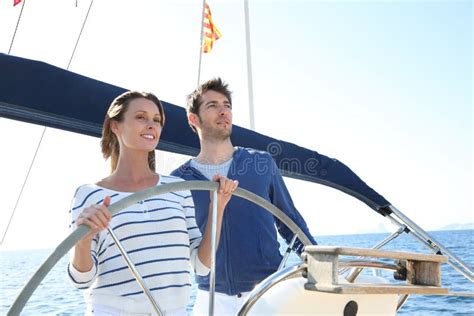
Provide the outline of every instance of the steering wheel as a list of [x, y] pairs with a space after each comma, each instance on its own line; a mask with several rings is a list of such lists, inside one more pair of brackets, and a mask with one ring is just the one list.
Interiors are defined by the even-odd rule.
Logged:
[[[50, 271], [63, 256], [81, 239], [91, 230], [87, 225], [81, 225], [63, 240], [37, 270], [23, 288], [8, 311], [6, 315], [19, 315], [35, 290]], [[110, 205], [108, 208], [113, 215], [126, 208], [142, 200], [158, 195], [175, 191], [192, 190], [201, 190], [216, 191], [218, 188], [218, 183], [210, 181], [181, 181], [157, 186], [134, 193], [127, 197]], [[305, 246], [312, 245], [312, 243], [299, 227], [284, 213], [271, 203], [259, 196], [241, 188], [237, 188], [233, 193], [233, 195], [246, 199], [258, 205], [276, 217], [288, 227], [299, 239]]]

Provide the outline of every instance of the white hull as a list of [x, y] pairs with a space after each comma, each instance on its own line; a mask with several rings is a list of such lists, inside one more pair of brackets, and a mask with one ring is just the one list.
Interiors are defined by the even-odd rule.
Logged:
[[293, 278], [280, 283], [270, 289], [257, 301], [248, 314], [250, 315], [347, 315], [343, 313], [347, 304], [352, 301], [357, 304], [357, 315], [396, 315], [396, 310], [399, 296], [395, 294], [341, 294], [327, 293], [316, 291], [305, 290], [304, 285], [307, 281], [305, 278]]

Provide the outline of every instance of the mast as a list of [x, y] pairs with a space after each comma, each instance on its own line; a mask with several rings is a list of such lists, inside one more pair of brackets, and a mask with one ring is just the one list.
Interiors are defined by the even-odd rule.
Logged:
[[253, 83], [252, 72], [251, 53], [250, 30], [248, 0], [244, 0], [245, 25], [246, 45], [247, 66], [248, 84], [249, 109], [250, 130], [255, 131], [254, 108], [253, 101]]

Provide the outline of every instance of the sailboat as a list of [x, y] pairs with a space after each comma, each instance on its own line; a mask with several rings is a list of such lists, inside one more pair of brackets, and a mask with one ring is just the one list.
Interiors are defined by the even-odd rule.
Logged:
[[[255, 289], [246, 308], [252, 307], [261, 295], [272, 287], [274, 282], [285, 280], [296, 273], [305, 274], [308, 281], [304, 286], [305, 290], [332, 294], [343, 297], [343, 301], [334, 303], [334, 308], [340, 311], [342, 303], [344, 309], [355, 310], [347, 301], [346, 295], [352, 296], [361, 294], [387, 296], [390, 303], [374, 304], [378, 299], [369, 299], [370, 303], [356, 303], [357, 299], [349, 299], [353, 304], [385, 307], [390, 306], [393, 314], [402, 304], [395, 299], [401, 293], [404, 301], [409, 294], [448, 294], [447, 290], [441, 288], [440, 264], [446, 262], [470, 280], [474, 279], [472, 269], [445, 247], [438, 242], [384, 198], [366, 184], [344, 164], [314, 151], [282, 141], [236, 126], [232, 136], [235, 145], [264, 150], [271, 144], [277, 144], [281, 150], [273, 157], [285, 175], [335, 188], [360, 200], [375, 211], [401, 228], [382, 245], [404, 232], [412, 235], [431, 249], [436, 255], [407, 254], [347, 248], [310, 246], [307, 240], [306, 260], [303, 266], [280, 271], [265, 282], [271, 282]], [[6, 88], [2, 93], [0, 103], [0, 115], [3, 117], [94, 136], [99, 136], [101, 131], [101, 119], [105, 114], [106, 106], [117, 95], [125, 91], [125, 89], [69, 72], [42, 62], [0, 54], [0, 66], [2, 70], [0, 85]], [[381, 285], [360, 287], [345, 283], [340, 283], [338, 275], [339, 267], [339, 257], [344, 255], [389, 258], [403, 260], [405, 268], [386, 265], [382, 268], [393, 269], [414, 277], [408, 281], [411, 287]], [[189, 155], [196, 155], [200, 146], [190, 130], [186, 128], [185, 109], [165, 102], [164, 105], [170, 127], [164, 131], [158, 149]], [[66, 244], [61, 244], [32, 279], [32, 284], [38, 285], [54, 263], [71, 248], [81, 235], [72, 233]], [[28, 288], [35, 289], [34, 285], [28, 284], [24, 290], [26, 294], [20, 294], [12, 308], [11, 315], [20, 311], [30, 295]], [[294, 223], [280, 214], [273, 213], [298, 233]], [[33, 91], [40, 81], [40, 89], [30, 94], [26, 94], [18, 87], [30, 87]], [[60, 98], [50, 98], [59, 87], [62, 92]], [[372, 263], [359, 263], [355, 267], [373, 267]], [[77, 95], [89, 95], [86, 102]], [[298, 166], [308, 166], [310, 161], [312, 168], [298, 168]], [[298, 164], [288, 164], [287, 161], [298, 161]], [[246, 315], [247, 310], [241, 312]]]
[[[439, 265], [445, 261], [472, 282], [473, 273], [471, 268], [378, 193], [370, 187], [348, 167], [337, 160], [288, 142], [278, 140], [235, 125], [232, 141], [235, 145], [263, 150], [278, 148], [273, 157], [285, 176], [334, 188], [359, 200], [377, 213], [398, 226], [399, 230], [380, 244], [382, 245], [401, 234], [409, 234], [431, 249], [435, 255], [423, 255], [364, 250], [339, 247], [308, 247], [305, 263], [282, 270], [261, 284], [251, 296], [241, 313], [269, 311], [266, 295], [274, 302], [282, 299], [276, 292], [281, 283], [284, 292], [298, 284], [298, 291], [305, 289], [305, 294], [340, 297], [341, 301], [334, 300], [332, 312], [364, 310], [365, 306], [387, 307], [383, 314], [394, 314], [402, 306], [408, 295], [415, 293], [444, 295], [450, 293], [441, 287]], [[124, 88], [80, 75], [40, 61], [0, 54], [0, 116], [7, 118], [92, 136], [99, 136], [103, 117], [107, 106], [114, 97], [124, 91]], [[422, 270], [403, 270], [403, 266], [376, 263], [372, 262], [346, 263], [350, 267], [362, 268], [376, 266], [414, 275], [421, 274], [420, 279], [410, 280], [411, 287], [403, 287], [383, 284], [357, 286], [335, 275], [341, 269], [339, 257], [345, 255], [399, 259], [406, 263], [421, 262]], [[167, 127], [164, 131], [158, 149], [193, 156], [198, 152], [199, 144], [186, 122], [184, 109], [165, 102], [165, 110], [167, 114]], [[12, 309], [11, 314], [19, 312], [28, 295], [20, 294]], [[370, 295], [385, 295], [386, 303], [378, 302]], [[295, 304], [289, 308], [304, 305], [316, 314], [315, 307], [308, 304]], [[369, 300], [365, 301], [357, 295], [365, 295]], [[280, 312], [288, 306], [280, 306]], [[319, 274], [323, 269], [328, 274]], [[298, 294], [298, 298], [307, 299]]]

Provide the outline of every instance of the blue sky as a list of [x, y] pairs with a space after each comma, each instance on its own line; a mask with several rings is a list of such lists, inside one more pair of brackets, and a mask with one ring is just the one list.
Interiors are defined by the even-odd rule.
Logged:
[[[468, 1], [267, 1], [249, 1], [256, 130], [260, 132], [304, 146], [344, 162], [372, 187], [425, 229], [436, 229], [450, 223], [474, 222], [473, 202], [472, 91], [472, 59], [473, 3]], [[103, 0], [94, 3], [70, 70], [130, 89], [150, 90], [166, 101], [184, 106], [184, 97], [196, 84], [198, 66], [201, 1], [121, 1]], [[100, 158], [98, 140], [48, 129], [4, 247], [24, 247], [28, 243], [20, 237], [25, 228], [35, 232], [42, 224], [55, 229], [38, 239], [38, 246], [54, 246], [67, 232], [67, 210], [75, 188], [82, 183], [96, 181], [107, 174], [108, 167]], [[77, 9], [73, 0], [27, 1], [11, 54], [44, 61], [65, 69], [90, 1], [80, 0]], [[220, 76], [227, 80], [234, 92], [234, 124], [249, 127], [243, 1], [209, 0], [215, 24], [224, 36], [215, 43], [213, 52], [203, 56], [201, 79]], [[287, 183], [298, 207], [315, 235], [366, 232], [388, 228], [375, 213], [358, 201], [331, 189], [288, 179]], [[7, 181], [0, 188], [6, 197], [0, 213], [0, 233], [9, 217], [43, 128], [0, 119], [0, 145], [10, 153], [0, 157], [0, 172]], [[7, 53], [20, 9], [3, 0], [0, 4], [0, 51]], [[187, 158], [160, 153], [160, 172], [167, 173]], [[63, 148], [59, 153], [52, 154], [53, 148]]]

